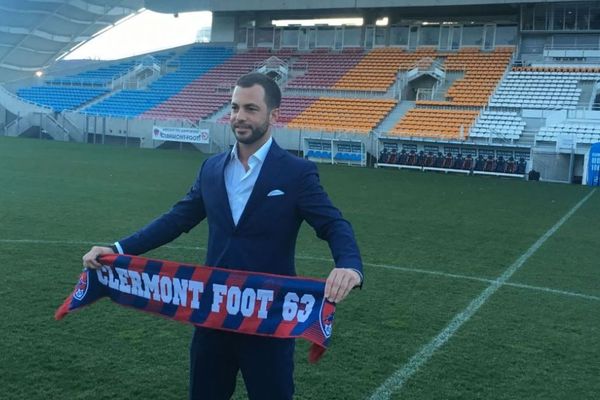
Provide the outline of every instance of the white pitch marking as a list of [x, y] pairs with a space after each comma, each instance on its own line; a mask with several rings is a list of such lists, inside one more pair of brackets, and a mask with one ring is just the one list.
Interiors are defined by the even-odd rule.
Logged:
[[[397, 266], [391, 265], [363, 262], [363, 265], [379, 268], [395, 270], [403, 272], [431, 275], [454, 279], [478, 281], [478, 282], [491, 283], [495, 281], [491, 279], [472, 276], [459, 274], [454, 274], [441, 271], [430, 270]], [[72, 241], [68, 240], [49, 240], [27, 239], [0, 239], [0, 243], [33, 244], [81, 245], [109, 245], [115, 242]], [[507, 286], [556, 294], [573, 297], [577, 297], [589, 300], [600, 301], [600, 296], [590, 295], [574, 292], [560, 290], [544, 287], [515, 283], [505, 282], [504, 285]], [[172, 249], [189, 250], [206, 250], [206, 248], [195, 246], [166, 245], [161, 247]], [[331, 258], [297, 255], [296, 259], [310, 260], [326, 262], [332, 262]]]
[[[459, 274], [454, 274], [441, 271], [429, 270], [382, 264], [363, 262], [363, 265], [368, 266], [405, 272], [438, 276], [448, 278], [465, 280], [469, 280], [487, 283], [492, 283], [497, 281], [497, 280], [472, 276]], [[513, 287], [545, 292], [557, 294], [574, 297], [578, 297], [590, 300], [600, 301], [600, 297], [598, 296], [590, 295], [574, 292], [560, 290], [544, 287], [515, 283], [505, 282], [504, 285]], [[297, 256], [296, 259], [303, 259], [319, 261], [327, 261], [331, 262], [331, 259], [307, 256]]]
[[504, 285], [507, 281], [568, 219], [596, 192], [593, 190], [582, 199], [510, 266], [495, 280], [491, 281], [489, 286], [478, 296], [463, 310], [457, 314], [445, 328], [435, 337], [428, 343], [421, 348], [406, 364], [396, 371], [378, 387], [375, 391], [369, 398], [371, 400], [378, 400], [389, 399], [392, 393], [402, 388], [405, 382], [424, 364], [432, 357], [434, 353], [448, 341], [464, 323], [466, 323], [497, 290]]

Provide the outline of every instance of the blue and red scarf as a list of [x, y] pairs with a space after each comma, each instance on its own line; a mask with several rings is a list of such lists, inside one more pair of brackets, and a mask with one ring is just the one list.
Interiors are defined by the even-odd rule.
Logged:
[[183, 322], [209, 328], [280, 338], [303, 338], [312, 342], [308, 360], [315, 363], [325, 351], [331, 337], [335, 306], [324, 298], [324, 280], [267, 274], [193, 265], [126, 255], [106, 255], [98, 259], [103, 266], [98, 270], [88, 269], [83, 271], [73, 291], [55, 313], [57, 321], [70, 312], [88, 305], [105, 296], [118, 304]]

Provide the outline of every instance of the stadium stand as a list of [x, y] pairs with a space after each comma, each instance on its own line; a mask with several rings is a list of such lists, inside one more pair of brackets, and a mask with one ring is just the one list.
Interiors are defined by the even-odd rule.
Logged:
[[66, 85], [79, 86], [99, 86], [103, 87], [107, 86], [117, 79], [132, 71], [137, 66], [152, 63], [162, 64], [177, 54], [174, 51], [160, 52], [149, 55], [134, 58], [129, 60], [92, 70], [82, 72], [74, 75], [69, 75], [45, 81], [46, 85], [57, 85], [62, 86]]
[[265, 51], [257, 50], [235, 55], [215, 67], [195, 80], [164, 102], [145, 112], [139, 117], [149, 119], [161, 119], [186, 118], [195, 121], [209, 116], [223, 107], [231, 99], [230, 91], [239, 77], [245, 73], [252, 71], [259, 62], [263, 61], [273, 55], [280, 55], [283, 60], [288, 60], [287, 55], [266, 53]]
[[521, 136], [526, 124], [522, 118], [515, 112], [506, 112], [500, 111], [484, 110], [477, 119], [470, 131], [469, 136], [475, 138], [490, 138], [514, 140], [518, 140]]
[[334, 52], [327, 49], [318, 49], [308, 53], [294, 53], [295, 58], [292, 64], [292, 70], [305, 72], [303, 74], [292, 79], [285, 85], [289, 89], [325, 89], [332, 88], [336, 83], [347, 71], [353, 67], [363, 58], [364, 50], [360, 48], [338, 52]]
[[216, 47], [196, 46], [191, 48], [175, 59], [174, 64], [177, 68], [176, 72], [168, 73], [157, 80], [144, 89], [140, 90], [123, 90], [85, 109], [86, 114], [131, 117], [136, 117], [168, 99], [179, 92], [190, 83], [233, 56], [233, 49], [224, 47]]
[[113, 90], [112, 85], [115, 81], [131, 72], [137, 66], [144, 65], [150, 60], [159, 64], [176, 54], [174, 51], [157, 53], [151, 56], [144, 56], [86, 71], [73, 75], [68, 75], [52, 79], [46, 80], [43, 85], [34, 86], [18, 89], [16, 94], [26, 100], [52, 108], [56, 112], [77, 109], [96, 99], [101, 96], [108, 94]]
[[[481, 108], [487, 104], [491, 95], [509, 66], [514, 49], [510, 47], [503, 47], [486, 52], [476, 48], [464, 48], [455, 53], [436, 53], [432, 55], [445, 58], [444, 66], [447, 72], [464, 72], [464, 76], [453, 83], [448, 90], [444, 101], [428, 100], [417, 100], [416, 104], [418, 108], [409, 110], [405, 116], [398, 122], [390, 132], [393, 135], [407, 137], [429, 137], [443, 139], [455, 139], [464, 140], [469, 137], [471, 128], [474, 124], [479, 111], [471, 108]], [[479, 137], [491, 129], [488, 119], [484, 117], [473, 137]], [[501, 134], [509, 133], [511, 139], [517, 139], [521, 132], [516, 133], [511, 130], [512, 126], [503, 126]], [[436, 107], [432, 109], [425, 109], [420, 107]]]
[[312, 105], [319, 98], [309, 97], [304, 97], [284, 96], [282, 99], [279, 116], [278, 123], [282, 125], [288, 124], [290, 122], [306, 109]]
[[567, 122], [554, 125], [542, 127], [536, 136], [536, 141], [543, 141], [556, 142], [560, 136], [566, 135], [574, 138], [576, 143], [585, 143], [590, 144], [600, 142], [600, 127], [596, 124], [571, 122]]
[[[319, 99], [315, 97], [283, 96], [281, 101], [279, 117], [277, 123], [277, 125], [281, 127], [286, 125], [316, 101]], [[228, 113], [217, 121], [224, 124], [229, 122], [230, 114]], [[228, 97], [227, 102], [231, 99]]]
[[104, 86], [112, 82], [115, 78], [123, 75], [130, 71], [137, 63], [135, 60], [128, 61], [100, 68], [95, 70], [87, 71], [74, 75], [53, 79], [46, 82], [49, 85], [70, 85], [93, 86]]
[[[409, 14], [400, 16], [407, 8], [398, 4], [388, 21], [364, 19], [363, 26], [294, 23], [280, 28], [269, 19], [225, 25], [217, 18], [214, 32], [221, 35], [215, 44], [195, 44], [153, 54], [116, 61], [71, 65], [63, 70], [43, 67], [39, 75], [27, 65], [29, 58], [9, 54], [8, 66], [28, 69], [29, 78], [17, 83], [8, 82], [2, 95], [18, 122], [4, 118], [5, 134], [18, 137], [30, 126], [43, 123], [45, 130], [55, 130], [53, 137], [81, 141], [93, 135], [136, 137], [142, 147], [162, 146], [147, 132], [152, 119], [157, 125], [205, 128], [212, 132], [210, 150], [228, 147], [227, 128], [217, 124], [228, 122], [227, 107], [236, 78], [252, 70], [275, 75], [284, 92], [278, 123], [277, 138], [287, 149], [308, 153], [308, 158], [332, 162], [358, 163], [377, 155], [388, 159], [389, 165], [500, 174], [517, 172], [520, 158], [539, 165], [545, 178], [551, 170], [559, 182], [567, 180], [561, 174], [568, 143], [575, 142], [573, 171], [583, 171], [583, 153], [600, 138], [597, 127], [600, 92], [600, 53], [594, 4], [582, 3], [575, 25], [553, 17], [568, 12], [558, 6], [541, 2], [535, 6], [548, 12], [531, 14], [531, 8], [499, 5], [478, 8], [478, 14], [463, 13], [459, 8], [450, 16], [435, 6], [431, 15], [415, 8]], [[25, 118], [31, 102], [53, 108], [33, 111]], [[321, 18], [322, 10], [305, 10], [307, 15]], [[50, 76], [43, 86], [26, 86]], [[380, 147], [388, 146], [386, 155], [378, 155]], [[556, 152], [556, 161], [543, 161]], [[311, 148], [309, 140], [324, 142]], [[279, 60], [278, 70], [268, 60]], [[19, 46], [24, 52], [34, 44]], [[9, 13], [23, 15], [15, 7]], [[141, 70], [140, 64], [153, 68]], [[353, 141], [361, 144], [354, 150]]]
[[501, 47], [489, 52], [484, 52], [476, 48], [462, 48], [456, 53], [441, 53], [440, 56], [445, 56], [445, 68], [447, 72], [464, 72], [464, 76], [454, 82], [447, 92], [445, 101], [431, 101], [423, 100], [417, 101], [417, 105], [452, 106], [462, 106], [481, 107], [486, 105], [490, 97], [503, 76], [510, 62], [514, 48], [510, 47]]
[[327, 98], [323, 97], [318, 99], [297, 116], [288, 123], [288, 128], [300, 128], [316, 130], [353, 132], [366, 134], [373, 130], [390, 111], [396, 104], [396, 100], [389, 100], [337, 98]]
[[480, 111], [453, 109], [413, 108], [408, 111], [407, 113], [390, 132], [393, 135], [407, 137], [429, 137], [441, 139], [463, 139], [467, 138], [471, 127]]
[[600, 79], [600, 73], [594, 72], [585, 72], [573, 71], [569, 68], [564, 69], [548, 67], [548, 71], [543, 70], [521, 69], [511, 71], [498, 88], [490, 102], [490, 106], [535, 109], [575, 109], [580, 99], [581, 89], [577, 87], [578, 82], [586, 80], [592, 81]]
[[63, 87], [47, 86], [35, 86], [17, 90], [17, 95], [31, 102], [52, 108], [55, 112], [60, 112], [64, 110], [73, 110], [89, 102], [98, 97], [109, 93], [109, 90], [94, 88]]
[[447, 98], [453, 105], [472, 106], [483, 106], [487, 104], [490, 96], [502, 78], [510, 62], [514, 48], [497, 48], [490, 52], [483, 52], [479, 49], [465, 48], [455, 54], [451, 54], [447, 57], [445, 65], [447, 71], [465, 71], [464, 77], [458, 80], [448, 89]]
[[399, 71], [411, 69], [418, 62], [424, 59], [428, 59], [432, 60], [435, 55], [435, 49], [429, 48], [420, 48], [413, 52], [406, 52], [405, 50], [397, 48], [382, 48], [372, 50], [357, 64], [343, 75], [332, 87], [332, 89], [341, 90], [360, 90], [378, 92], [386, 92], [395, 82]]

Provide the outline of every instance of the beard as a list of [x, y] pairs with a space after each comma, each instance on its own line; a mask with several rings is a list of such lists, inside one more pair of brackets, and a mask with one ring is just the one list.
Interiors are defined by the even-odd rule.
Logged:
[[[260, 140], [267, 132], [269, 128], [269, 121], [265, 121], [263, 124], [255, 127], [251, 125], [247, 124], [237, 123], [231, 123], [231, 128], [237, 141], [243, 144], [249, 145], [254, 143]], [[249, 133], [239, 134], [235, 129], [244, 129], [249, 130]]]

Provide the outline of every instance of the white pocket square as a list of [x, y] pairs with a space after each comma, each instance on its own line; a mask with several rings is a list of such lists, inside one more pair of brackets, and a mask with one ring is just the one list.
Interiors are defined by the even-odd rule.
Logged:
[[278, 196], [286, 194], [282, 191], [277, 189], [275, 190], [273, 190], [267, 194], [267, 197]]

